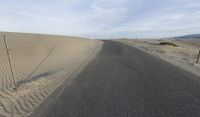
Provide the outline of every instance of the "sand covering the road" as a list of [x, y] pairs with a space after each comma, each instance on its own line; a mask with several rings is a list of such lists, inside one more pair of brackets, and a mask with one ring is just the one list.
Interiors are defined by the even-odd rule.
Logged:
[[[118, 41], [138, 48], [146, 52], [162, 59], [174, 65], [190, 72], [199, 76], [200, 76], [200, 63], [197, 64], [196, 61], [197, 55], [199, 51], [200, 47], [200, 40], [168, 40], [170, 39], [162, 40], [156, 40], [150, 39], [142, 40], [124, 39], [120, 39], [122, 40], [116, 40]], [[171, 42], [177, 45], [178, 47], [169, 46], [163, 45], [159, 45], [160, 42]]]
[[[103, 42], [97, 41], [92, 41], [92, 40], [75, 37], [71, 37], [43, 35], [15, 33], [8, 33], [2, 32], [0, 35], [0, 115], [10, 117], [21, 117], [26, 116], [31, 113], [34, 109], [38, 107], [41, 102], [55, 90], [55, 88], [59, 86], [73, 71], [77, 69], [79, 65], [84, 62], [93, 54], [97, 53]], [[14, 83], [9, 66], [9, 64], [5, 46], [3, 39], [3, 35], [5, 35], [9, 50], [11, 61], [12, 69], [13, 67], [14, 78], [19, 87], [16, 92], [12, 90]]]

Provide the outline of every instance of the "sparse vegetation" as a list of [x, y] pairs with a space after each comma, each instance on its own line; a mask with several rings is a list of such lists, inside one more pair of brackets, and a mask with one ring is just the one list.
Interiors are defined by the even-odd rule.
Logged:
[[160, 42], [159, 45], [166, 45], [175, 47], [179, 47], [177, 45], [171, 42]]

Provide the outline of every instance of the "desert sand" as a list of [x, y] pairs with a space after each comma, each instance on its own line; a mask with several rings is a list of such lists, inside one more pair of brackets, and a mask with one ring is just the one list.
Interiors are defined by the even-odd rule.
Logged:
[[[102, 41], [96, 41], [78, 37], [71, 37], [50, 35], [32, 34], [15, 33], [1, 32], [0, 35], [0, 115], [8, 117], [22, 117], [27, 116], [35, 109], [60, 85], [83, 63], [88, 61], [91, 56], [97, 53], [100, 49], [102, 45]], [[5, 45], [3, 38], [3, 35], [5, 35], [8, 48], [9, 51], [14, 78], [12, 76]], [[16, 90], [13, 89], [16, 85], [18, 86]]]
[[[132, 39], [119, 39], [118, 42], [120, 42], [133, 46], [150, 54], [155, 56], [172, 64], [178, 67], [188, 71], [196, 75], [200, 76], [200, 63], [196, 63], [196, 59], [199, 51], [200, 49], [200, 40], [189, 40], [191, 39], [185, 40], [166, 39], [142, 39], [138, 40]], [[179, 47], [175, 47], [166, 45], [159, 45], [160, 42], [171, 42], [177, 45]]]

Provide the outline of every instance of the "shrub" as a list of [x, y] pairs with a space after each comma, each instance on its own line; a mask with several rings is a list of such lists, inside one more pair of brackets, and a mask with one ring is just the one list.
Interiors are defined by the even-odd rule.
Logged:
[[179, 47], [177, 45], [171, 42], [160, 42], [159, 45], [166, 45], [175, 47]]

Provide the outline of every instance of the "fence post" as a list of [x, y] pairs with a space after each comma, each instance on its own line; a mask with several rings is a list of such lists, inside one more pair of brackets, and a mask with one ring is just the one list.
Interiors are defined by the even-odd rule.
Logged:
[[196, 62], [197, 64], [199, 61], [200, 53], [200, 49], [199, 51]]
[[6, 40], [6, 36], [4, 35], [3, 34], [4, 43], [6, 48], [8, 61], [9, 63], [10, 70], [13, 81], [14, 85], [14, 88], [12, 89], [16, 90], [17, 86], [15, 80], [13, 71], [11, 61], [10, 55], [8, 47]]

